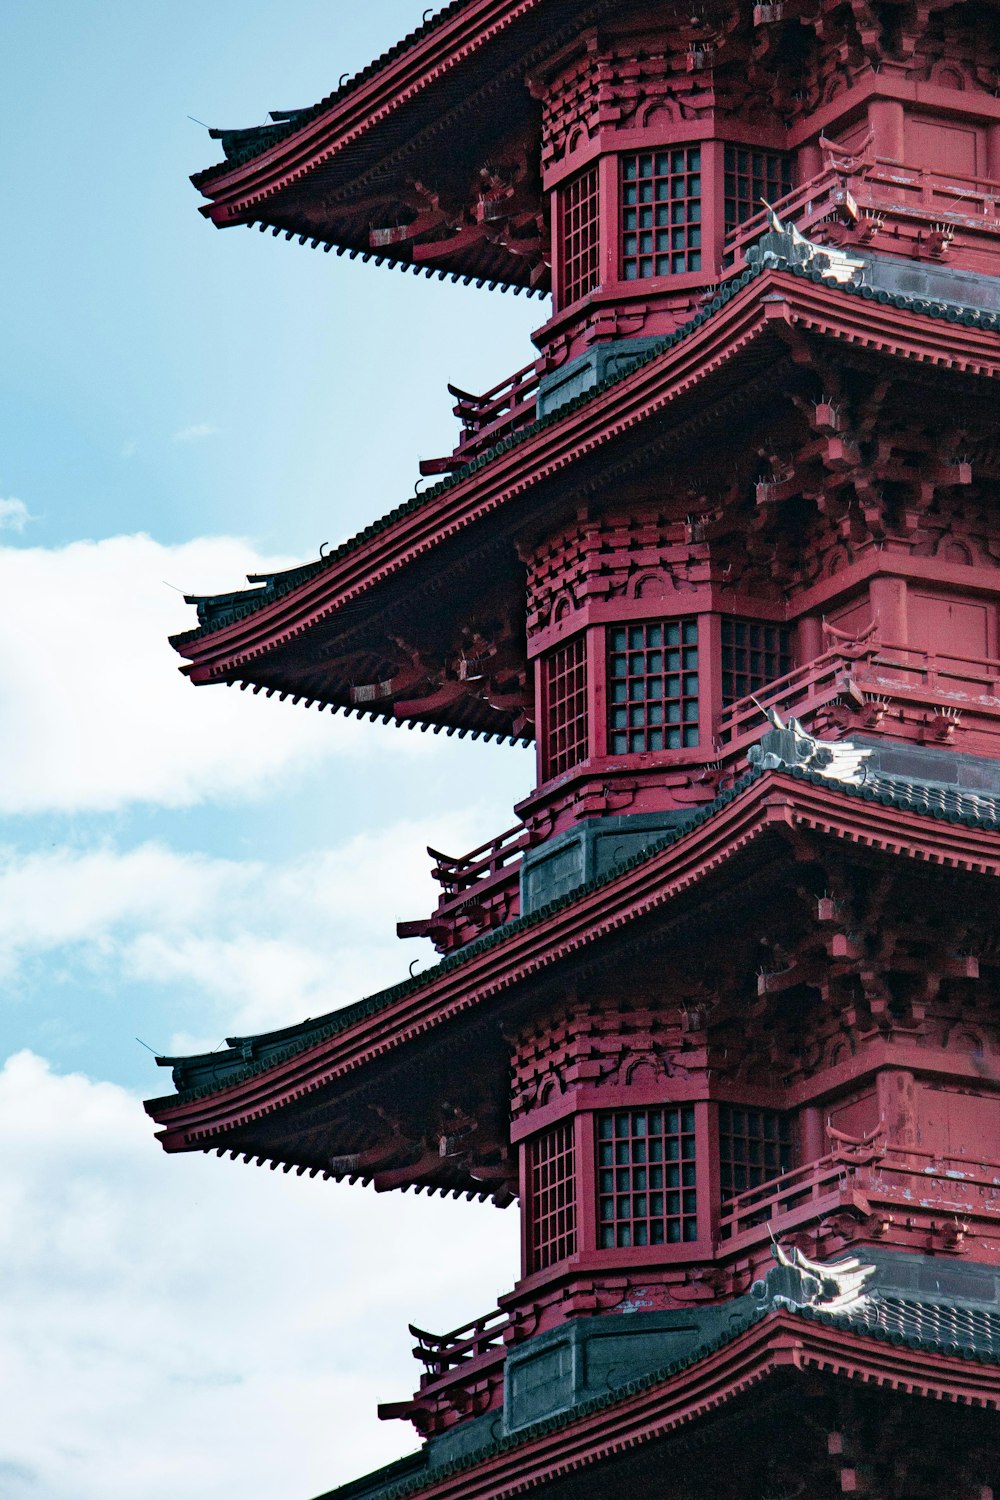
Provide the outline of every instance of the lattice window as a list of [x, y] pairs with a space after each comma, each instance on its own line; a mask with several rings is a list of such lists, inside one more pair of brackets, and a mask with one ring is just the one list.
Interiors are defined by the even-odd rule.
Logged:
[[757, 691], [792, 670], [791, 632], [787, 627], [746, 620], [723, 617], [721, 624], [722, 658], [722, 698], [725, 706]]
[[609, 753], [617, 754], [676, 749], [698, 745], [699, 680], [698, 675], [698, 624], [694, 619], [612, 627], [608, 633]]
[[573, 1123], [571, 1119], [530, 1140], [529, 1146], [529, 1196], [530, 1268], [537, 1271], [566, 1258], [576, 1251], [575, 1160]]
[[693, 1106], [599, 1113], [597, 1119], [599, 1245], [603, 1248], [624, 1248], [694, 1241], [697, 1236], [696, 1143]]
[[621, 276], [629, 280], [701, 270], [701, 196], [700, 147], [690, 146], [621, 157]]
[[591, 292], [599, 284], [599, 203], [598, 170], [596, 165], [583, 172], [560, 190], [561, 305], [566, 306]]
[[749, 1188], [756, 1187], [790, 1170], [794, 1163], [794, 1143], [791, 1119], [786, 1115], [773, 1111], [719, 1105], [719, 1145], [721, 1194], [723, 1202]]
[[728, 233], [760, 211], [762, 198], [772, 203], [792, 190], [792, 172], [790, 158], [783, 153], [752, 150], [735, 146], [726, 146], [724, 157], [724, 208], [725, 232]]
[[581, 635], [553, 650], [546, 659], [544, 667], [546, 775], [555, 776], [586, 759], [588, 747], [587, 680], [586, 639]]

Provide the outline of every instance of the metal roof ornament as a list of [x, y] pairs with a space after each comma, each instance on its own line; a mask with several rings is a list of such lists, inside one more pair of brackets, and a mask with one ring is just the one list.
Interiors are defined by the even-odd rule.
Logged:
[[785, 724], [774, 706], [766, 708], [754, 699], [771, 726], [758, 743], [750, 747], [747, 753], [748, 762], [756, 769], [764, 770], [802, 768], [839, 782], [862, 784], [867, 776], [866, 763], [873, 749], [850, 740], [836, 741], [820, 740], [806, 731], [799, 720], [792, 715]]
[[770, 1271], [765, 1281], [754, 1285], [756, 1290], [769, 1295], [772, 1306], [809, 1307], [836, 1313], [855, 1312], [869, 1300], [865, 1287], [877, 1268], [871, 1264], [865, 1265], [855, 1256], [825, 1264], [811, 1260], [801, 1251], [793, 1246], [787, 1251], [772, 1237], [772, 1252], [778, 1267]]
[[761, 199], [767, 214], [768, 232], [757, 245], [759, 257], [765, 266], [783, 260], [795, 263], [839, 285], [854, 285], [860, 281], [866, 264], [865, 259], [828, 245], [820, 245], [810, 240], [800, 232], [794, 224], [786, 223], [766, 200]]

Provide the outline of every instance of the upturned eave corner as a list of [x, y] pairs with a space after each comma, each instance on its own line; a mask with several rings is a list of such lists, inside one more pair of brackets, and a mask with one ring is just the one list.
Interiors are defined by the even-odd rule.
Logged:
[[686, 913], [709, 875], [739, 862], [762, 837], [777, 835], [792, 863], [809, 855], [797, 841], [797, 831], [848, 842], [894, 861], [904, 859], [996, 880], [1000, 872], [1000, 850], [997, 846], [998, 815], [934, 817], [893, 802], [886, 793], [839, 785], [819, 775], [771, 770], [749, 777], [744, 786], [693, 817], [689, 826], [602, 880], [475, 943], [423, 973], [332, 1015], [256, 1039], [248, 1061], [242, 1051], [171, 1060], [183, 1073], [187, 1063], [215, 1072], [219, 1081], [182, 1089], [178, 1094], [148, 1101], [147, 1112], [164, 1127], [163, 1143], [166, 1150], [210, 1149], [232, 1129], [262, 1118], [381, 1059], [387, 1051], [412, 1046], [434, 1029], [472, 1013], [486, 998], [493, 1002], [557, 963], [571, 966], [585, 949], [608, 940], [636, 917], [669, 912], [687, 895]]
[[218, 136], [227, 162], [195, 176], [204, 215], [387, 267], [553, 299], [521, 367], [474, 390], [448, 386], [458, 437], [451, 451], [422, 457], [413, 495], [319, 559], [226, 594], [192, 597], [199, 626], [172, 639], [187, 677], [408, 728], [533, 745], [534, 769], [500, 831], [461, 854], [431, 838], [432, 912], [399, 914], [398, 937], [429, 940], [441, 960], [340, 1010], [187, 1057], [162, 1057], [176, 1092], [146, 1103], [167, 1152], [202, 1152], [371, 1190], [465, 1197], [518, 1213], [518, 1272], [492, 1307], [443, 1333], [411, 1326], [420, 1384], [379, 1404], [380, 1418], [412, 1422], [422, 1449], [342, 1492], [342, 1500], [502, 1500], [531, 1488], [578, 1496], [658, 1492], [668, 1471], [691, 1500], [868, 1492], [893, 1500], [989, 1500], [1000, 1488], [989, 1442], [1000, 1393], [1000, 1053], [995, 885], [1000, 875], [1000, 134], [998, 5], [870, 5], [864, 0], [722, 0], [671, 15], [640, 0], [456, 0], [316, 105]]

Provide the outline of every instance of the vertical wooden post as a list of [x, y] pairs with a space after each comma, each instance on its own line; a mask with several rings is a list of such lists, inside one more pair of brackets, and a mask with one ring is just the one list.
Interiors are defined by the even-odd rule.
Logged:
[[698, 1179], [698, 1240], [701, 1253], [709, 1254], [717, 1242], [721, 1202], [719, 1156], [718, 1107], [706, 1099], [695, 1104], [695, 1120]]
[[607, 755], [606, 669], [606, 653], [605, 626], [591, 626], [586, 632], [587, 650], [588, 758]]
[[722, 647], [721, 616], [716, 612], [700, 614], [698, 618], [699, 682], [699, 747], [707, 754], [713, 750], [719, 734], [719, 722], [723, 706], [721, 656]]
[[869, 105], [869, 119], [874, 135], [874, 151], [877, 156], [899, 164], [905, 161], [904, 144], [904, 108], [901, 101], [889, 99], [873, 99]]
[[619, 247], [620, 240], [619, 177], [619, 164], [617, 154], [605, 154], [598, 161], [598, 203], [600, 222], [600, 261], [599, 284], [601, 289], [605, 291], [620, 280]]
[[582, 1111], [574, 1116], [575, 1191], [577, 1215], [577, 1252], [585, 1254], [596, 1249], [598, 1236], [594, 1117], [590, 1111]]
[[880, 640], [890, 645], [905, 646], [909, 644], [907, 597], [907, 587], [904, 579], [893, 577], [876, 577], [871, 580], [870, 595], [873, 615], [877, 618], [877, 635]]

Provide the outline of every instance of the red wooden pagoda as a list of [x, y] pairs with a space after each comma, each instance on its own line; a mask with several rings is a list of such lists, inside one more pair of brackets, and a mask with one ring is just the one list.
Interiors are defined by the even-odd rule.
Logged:
[[400, 935], [429, 935], [443, 956], [435, 968], [325, 1017], [170, 1063], [177, 1092], [148, 1104], [168, 1151], [206, 1151], [372, 1186], [517, 1201], [523, 1230], [520, 1275], [497, 1308], [442, 1336], [415, 1330], [420, 1389], [381, 1412], [416, 1424], [421, 1451], [336, 1493], [346, 1500], [493, 1500], [538, 1489], [566, 1499], [645, 1490], [658, 1497], [993, 1499], [1000, 1381], [1000, 932], [1000, 410], [1000, 12], [992, 0], [697, 0], [456, 0], [317, 106], [219, 135], [226, 160], [196, 177], [207, 217], [415, 271], [552, 296], [531, 363], [481, 396], [453, 390], [462, 432], [454, 453], [424, 466], [430, 486], [318, 561], [197, 603], [199, 626], [174, 640], [194, 683], [226, 683], [388, 723], [537, 743], [537, 778], [511, 829], [461, 858], [430, 851], [442, 893], [433, 913], [401, 922]]

